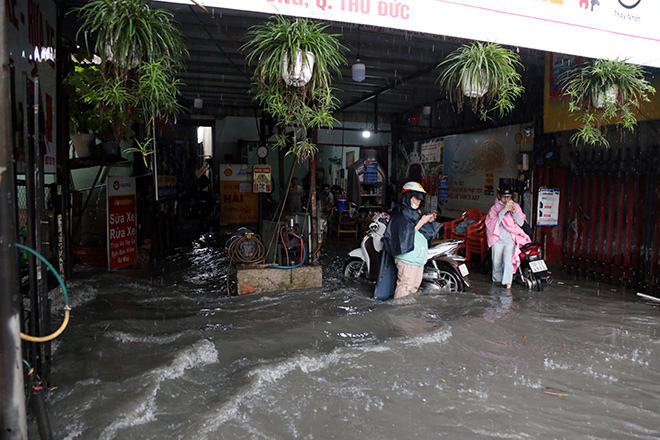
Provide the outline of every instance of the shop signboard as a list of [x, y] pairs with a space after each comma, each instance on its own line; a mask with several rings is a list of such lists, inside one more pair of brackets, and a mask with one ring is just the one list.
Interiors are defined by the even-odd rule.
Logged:
[[137, 261], [137, 244], [136, 195], [136, 183], [134, 177], [125, 176], [107, 177], [107, 236], [108, 268], [112, 270], [133, 264]]
[[[469, 40], [492, 41], [511, 46], [531, 48], [551, 52], [578, 55], [593, 58], [626, 59], [632, 63], [660, 68], [660, 29], [657, 25], [657, 19], [660, 15], [660, 2], [656, 0], [488, 0], [236, 0], [198, 0], [207, 8], [214, 7], [309, 18], [321, 20], [369, 25], [375, 29], [389, 28], [432, 35], [445, 35]], [[190, 0], [165, 0], [174, 3], [190, 4]], [[442, 17], [442, 25], [438, 26], [438, 17]]]
[[[33, 103], [37, 101], [39, 105], [39, 128], [29, 128], [38, 133], [44, 153], [44, 173], [56, 173], [56, 141], [57, 137], [56, 110], [56, 96], [57, 81], [55, 61], [57, 11], [55, 0], [7, 0], [5, 6], [5, 20], [7, 31], [7, 45], [12, 73], [12, 110], [17, 117], [13, 120], [20, 121], [27, 116], [32, 124], [34, 116], [32, 108]], [[23, 136], [17, 136], [18, 141], [16, 161], [20, 164], [24, 163], [25, 155], [22, 140]], [[12, 128], [22, 133], [22, 124]], [[35, 101], [34, 95], [38, 89], [38, 95]], [[23, 102], [27, 98], [27, 104]]]
[[258, 223], [258, 193], [253, 192], [253, 165], [241, 164], [220, 164], [220, 224], [225, 225], [236, 224], [243, 225], [253, 223]]

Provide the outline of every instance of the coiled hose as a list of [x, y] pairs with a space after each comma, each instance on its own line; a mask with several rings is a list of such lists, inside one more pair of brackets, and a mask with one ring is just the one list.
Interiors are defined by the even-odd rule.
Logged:
[[68, 293], [63, 281], [58, 273], [50, 263], [40, 254], [34, 250], [28, 247], [18, 243], [13, 244], [19, 248], [27, 251], [31, 253], [41, 260], [51, 271], [58, 281], [62, 289], [65, 304], [64, 307], [65, 314], [63, 322], [59, 329], [47, 336], [39, 337], [27, 335], [21, 332], [20, 335], [21, 339], [30, 342], [46, 342], [56, 338], [64, 331], [68, 324], [70, 316], [71, 307], [69, 306]]
[[[225, 245], [230, 258], [227, 273], [226, 285], [227, 287], [227, 296], [230, 296], [229, 279], [229, 273], [233, 263], [248, 264], [264, 264], [266, 257], [266, 251], [264, 246], [258, 236], [248, 229], [243, 230], [238, 232], [227, 241]], [[244, 255], [241, 251], [241, 245], [244, 245], [250, 242], [256, 246], [256, 252], [251, 255]]]

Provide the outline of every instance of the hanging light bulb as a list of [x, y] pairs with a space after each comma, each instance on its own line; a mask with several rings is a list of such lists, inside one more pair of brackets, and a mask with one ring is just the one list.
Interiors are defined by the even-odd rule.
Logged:
[[200, 96], [200, 94], [199, 93], [195, 99], [193, 104], [194, 108], [199, 109], [203, 108], [203, 100]]
[[370, 130], [366, 129], [362, 131], [362, 135], [365, 139], [370, 137], [372, 133], [371, 132]]
[[358, 57], [356, 61], [357, 62], [352, 65], [352, 77], [353, 81], [360, 82], [362, 82], [366, 77], [366, 67], [364, 63], [360, 62], [359, 58]]
[[365, 64], [361, 62], [360, 57], [360, 29], [358, 25], [358, 45], [356, 62], [352, 66], [352, 77], [353, 81], [360, 82], [364, 81], [366, 77], [366, 68]]

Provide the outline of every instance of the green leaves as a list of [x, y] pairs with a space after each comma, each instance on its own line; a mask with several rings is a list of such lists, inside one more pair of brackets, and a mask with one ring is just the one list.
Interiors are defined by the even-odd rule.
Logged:
[[150, 62], [157, 59], [164, 59], [175, 69], [183, 66], [183, 60], [187, 53], [181, 34], [172, 22], [172, 12], [162, 9], [152, 9], [141, 0], [93, 0], [76, 10], [80, 17], [82, 24], [78, 32], [78, 37], [82, 32], [87, 39], [87, 33], [96, 35], [95, 51], [105, 61], [111, 61], [117, 68], [117, 75], [121, 76], [134, 69], [143, 61]]
[[[265, 111], [274, 117], [281, 133], [285, 132], [287, 127], [297, 128], [301, 137], [292, 144], [286, 154], [293, 154], [301, 161], [317, 152], [316, 146], [307, 139], [307, 134], [310, 129], [328, 124], [331, 128], [336, 119], [331, 115], [338, 102], [331, 89], [332, 70], [339, 74], [339, 66], [347, 62], [341, 53], [345, 48], [337, 39], [337, 35], [324, 33], [328, 26], [315, 23], [309, 20], [301, 19], [290, 21], [281, 16], [276, 16], [268, 22], [252, 27], [247, 36], [251, 39], [240, 49], [249, 51], [247, 58], [249, 62], [256, 62], [257, 66], [253, 79], [252, 91], [254, 98]], [[298, 50], [312, 53], [315, 59], [311, 80], [306, 85], [299, 87], [287, 85], [282, 77], [282, 61], [285, 56], [289, 60], [296, 60]], [[275, 144], [279, 148], [287, 148], [286, 135], [280, 134]], [[294, 70], [294, 62], [288, 62], [290, 73]]]
[[[163, 60], [158, 60], [142, 64], [137, 71], [138, 79], [136, 86], [139, 98], [139, 102], [145, 115], [149, 115], [151, 120], [156, 116], [164, 118], [170, 115], [175, 115], [184, 109], [177, 99], [180, 94], [179, 87], [183, 84], [180, 80], [175, 78], [172, 71]], [[158, 103], [157, 107], [154, 103]]]
[[153, 142], [153, 138], [147, 138], [144, 142], [140, 142], [136, 140], [138, 147], [130, 147], [123, 150], [124, 153], [137, 153], [141, 154], [146, 168], [150, 168], [147, 159], [150, 155], [154, 154], [155, 150], [149, 147]]
[[[645, 78], [645, 71], [638, 65], [629, 64], [624, 60], [614, 60], [596, 59], [583, 62], [572, 66], [559, 77], [560, 84], [564, 90], [563, 94], [569, 98], [569, 112], [577, 113], [576, 117], [581, 125], [577, 132], [570, 139], [575, 145], [584, 144], [592, 147], [601, 144], [609, 147], [609, 143], [600, 129], [602, 125], [614, 122], [629, 130], [633, 130], [637, 122], [634, 112], [642, 101], [650, 102], [649, 95], [654, 94], [656, 90]], [[602, 106], [596, 107], [593, 102], [596, 95], [603, 94], [613, 87], [617, 89], [616, 98], [611, 100], [603, 99]]]
[[[124, 137], [132, 135], [132, 125], [143, 117], [150, 131], [154, 117], [165, 117], [176, 114], [183, 108], [178, 102], [180, 82], [175, 76], [184, 65], [184, 59], [188, 54], [180, 32], [174, 25], [171, 12], [163, 9], [152, 9], [142, 0], [91, 0], [73, 11], [78, 13], [82, 24], [76, 36], [83, 37], [88, 49], [93, 49], [101, 61], [98, 67], [101, 78], [93, 90], [98, 99], [99, 114], [112, 120], [114, 140], [118, 143]], [[95, 43], [89, 43], [94, 37]]]
[[63, 90], [68, 98], [69, 124], [69, 130], [70, 134], [86, 133], [94, 133], [98, 130], [100, 125], [99, 116], [99, 106], [98, 97], [93, 88], [101, 76], [97, 67], [93, 65], [83, 66], [74, 64], [73, 69], [63, 82]]
[[[463, 45], [451, 53], [437, 68], [443, 69], [437, 81], [447, 92], [451, 101], [456, 104], [458, 111], [462, 110], [465, 100], [468, 99], [473, 111], [478, 114], [483, 121], [491, 118], [487, 115], [495, 110], [500, 118], [504, 116], [514, 108], [514, 101], [523, 94], [522, 78], [516, 69], [523, 67], [517, 54], [494, 43], [483, 43], [476, 41], [470, 44]], [[467, 81], [477, 87], [481, 86], [487, 89], [486, 93], [482, 96], [466, 97], [464, 87]]]

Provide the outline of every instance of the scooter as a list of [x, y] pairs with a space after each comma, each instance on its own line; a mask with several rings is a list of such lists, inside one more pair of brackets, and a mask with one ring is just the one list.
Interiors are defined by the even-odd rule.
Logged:
[[[456, 254], [463, 240], [455, 239], [448, 239], [431, 246], [428, 251], [428, 259], [424, 269], [423, 287], [439, 290], [445, 292], [459, 292], [470, 286], [469, 277], [469, 272], [465, 263], [465, 258]], [[375, 213], [359, 248], [352, 250], [349, 254], [349, 258], [344, 267], [344, 277], [350, 279], [358, 279], [362, 278], [375, 281], [378, 276], [383, 247], [382, 238], [389, 220], [389, 214]]]
[[544, 285], [552, 283], [552, 278], [549, 274], [547, 266], [543, 258], [542, 248], [538, 242], [529, 242], [521, 247], [519, 256], [521, 261], [515, 276], [518, 281], [529, 289], [537, 289], [537, 291], [543, 291]]
[[448, 239], [442, 241], [437, 244], [430, 247], [428, 251], [428, 258], [424, 270], [423, 282], [422, 287], [427, 288], [436, 289], [443, 292], [460, 292], [464, 291], [466, 287], [470, 287], [470, 282], [468, 277], [469, 271], [465, 262], [466, 258], [456, 254], [464, 240], [460, 239]]

